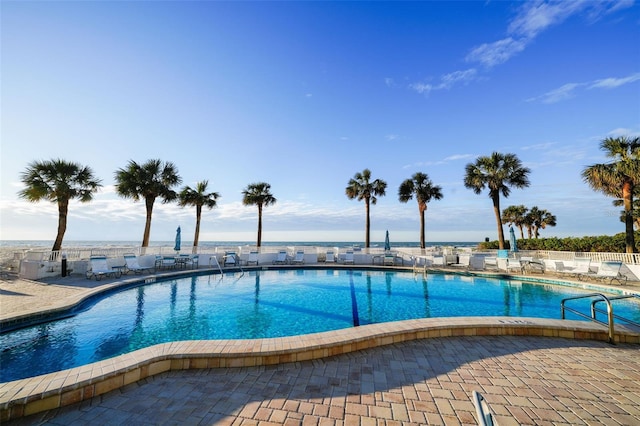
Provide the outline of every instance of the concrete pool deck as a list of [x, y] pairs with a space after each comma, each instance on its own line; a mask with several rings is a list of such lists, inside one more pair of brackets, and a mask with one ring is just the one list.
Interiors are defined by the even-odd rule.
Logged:
[[[618, 345], [606, 344], [606, 327], [584, 322], [534, 319], [461, 317], [412, 320], [282, 339], [181, 342], [159, 345], [91, 365], [0, 385], [1, 422], [16, 418], [15, 424], [51, 423], [66, 424], [94, 422], [120, 424], [359, 424], [474, 424], [476, 420], [470, 392], [479, 391], [489, 403], [500, 424], [640, 424], [640, 333], [616, 326]], [[94, 293], [130, 281], [149, 279], [152, 275], [125, 276], [118, 280], [90, 281], [81, 276], [49, 279], [45, 283], [20, 280], [0, 281], [0, 321], [7, 325], [13, 320], [72, 305]], [[640, 290], [636, 281], [620, 287], [631, 293]]]

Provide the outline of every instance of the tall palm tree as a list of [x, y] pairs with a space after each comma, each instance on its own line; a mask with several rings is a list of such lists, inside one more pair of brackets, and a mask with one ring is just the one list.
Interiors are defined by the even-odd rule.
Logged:
[[249, 184], [243, 191], [243, 205], [256, 205], [258, 208], [258, 224], [257, 247], [261, 247], [262, 233], [262, 217], [263, 207], [275, 204], [277, 200], [270, 192], [271, 188], [270, 184], [263, 182]]
[[520, 238], [524, 240], [524, 233], [523, 229], [525, 224], [525, 218], [528, 211], [528, 208], [523, 205], [516, 206], [510, 206], [502, 211], [502, 222], [511, 225], [515, 225], [520, 231]]
[[529, 232], [529, 240], [532, 236], [537, 239], [539, 236], [539, 230], [544, 229], [548, 226], [556, 226], [556, 216], [552, 214], [545, 209], [540, 209], [536, 206], [535, 206], [527, 213], [525, 221], [527, 225]]
[[51, 251], [60, 251], [62, 244], [63, 238], [66, 231], [69, 203], [71, 199], [77, 199], [82, 202], [88, 202], [93, 199], [93, 195], [102, 186], [100, 180], [94, 177], [92, 168], [60, 159], [55, 159], [47, 161], [35, 161], [28, 164], [27, 169], [21, 174], [21, 180], [26, 187], [17, 193], [20, 197], [32, 202], [47, 200], [58, 204], [58, 224], [57, 235]]
[[139, 164], [132, 160], [130, 160], [126, 167], [116, 170], [115, 177], [117, 183], [115, 187], [117, 194], [125, 198], [130, 198], [136, 201], [144, 198], [146, 210], [146, 218], [143, 238], [142, 247], [148, 247], [150, 235], [151, 222], [154, 203], [156, 198], [160, 197], [163, 203], [171, 202], [177, 199], [178, 195], [172, 188], [180, 184], [182, 180], [178, 173], [177, 167], [171, 162], [163, 162], [158, 159], [152, 159], [143, 164]]
[[619, 198], [623, 200], [625, 216], [625, 237], [626, 253], [633, 253], [635, 249], [635, 244], [633, 224], [633, 196], [636, 186], [640, 185], [640, 137], [631, 138], [627, 137], [620, 137], [616, 138], [606, 138], [600, 143], [600, 147], [612, 161], [608, 163], [590, 165], [582, 171], [583, 180], [593, 189], [601, 192], [608, 196]]
[[[634, 196], [632, 208], [632, 213], [634, 225], [634, 229], [640, 229], [640, 185], [636, 186], [636, 190], [634, 192]], [[617, 207], [624, 206], [624, 200], [620, 199], [613, 200], [613, 205]], [[625, 223], [626, 219], [626, 213], [623, 209], [620, 213], [620, 221]]]
[[209, 181], [205, 180], [197, 183], [195, 189], [188, 186], [183, 187], [183, 188], [179, 194], [179, 205], [183, 207], [187, 206], [187, 205], [196, 207], [196, 223], [193, 247], [193, 253], [197, 253], [197, 249], [199, 237], [202, 209], [203, 206], [211, 209], [217, 206], [217, 200], [221, 195], [217, 192], [206, 193]]
[[484, 188], [489, 188], [489, 197], [491, 198], [498, 229], [499, 248], [504, 250], [504, 233], [500, 213], [500, 195], [502, 194], [505, 198], [509, 196], [511, 190], [511, 186], [518, 188], [528, 187], [530, 184], [528, 177], [531, 170], [523, 166], [521, 162], [515, 154], [502, 154], [494, 151], [490, 156], [486, 156], [478, 157], [475, 163], [470, 163], [466, 165], [464, 183], [465, 187], [473, 190], [475, 194], [480, 194]]
[[371, 180], [371, 171], [368, 169], [364, 169], [362, 173], [358, 172], [354, 176], [348, 183], [348, 185], [345, 190], [346, 194], [349, 199], [353, 199], [355, 198], [359, 201], [364, 200], [365, 202], [366, 215], [365, 236], [365, 247], [370, 248], [370, 204], [377, 204], [377, 197], [386, 195], [385, 194], [387, 183], [380, 179]]
[[427, 205], [432, 199], [439, 200], [443, 197], [441, 186], [434, 185], [426, 173], [416, 172], [411, 178], [402, 182], [398, 191], [399, 201], [405, 203], [412, 199], [415, 195], [418, 205], [420, 216], [420, 248], [425, 249], [425, 213], [427, 209]]

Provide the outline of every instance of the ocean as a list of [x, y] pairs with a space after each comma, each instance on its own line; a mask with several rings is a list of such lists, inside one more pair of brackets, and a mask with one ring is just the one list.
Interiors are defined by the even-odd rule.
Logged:
[[[263, 241], [262, 246], [277, 246], [281, 247], [290, 246], [341, 247], [353, 247], [355, 246], [364, 247], [364, 243], [360, 241]], [[139, 247], [142, 241], [116, 241], [106, 240], [84, 241], [64, 240], [62, 247], [67, 249], [89, 247]], [[31, 249], [43, 248], [50, 249], [53, 245], [53, 240], [0, 240], [0, 248], [6, 249], [10, 248]], [[199, 241], [198, 246], [202, 248], [225, 247], [255, 246], [255, 241]], [[469, 247], [477, 247], [478, 242], [434, 242], [428, 241], [426, 246]], [[149, 247], [174, 247], [174, 241], [170, 241], [150, 241]], [[391, 247], [419, 247], [419, 242], [399, 242], [391, 241]], [[384, 247], [384, 241], [371, 242], [371, 247]], [[181, 245], [184, 247], [192, 247], [192, 241], [183, 241]]]

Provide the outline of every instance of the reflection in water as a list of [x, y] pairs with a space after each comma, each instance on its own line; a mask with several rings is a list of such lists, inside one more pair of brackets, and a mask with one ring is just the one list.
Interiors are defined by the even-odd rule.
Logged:
[[385, 275], [385, 280], [387, 292], [388, 297], [389, 296], [391, 296], [391, 287], [392, 277], [392, 273], [387, 272]]
[[255, 278], [253, 305], [250, 309], [245, 309], [239, 313], [237, 319], [239, 328], [244, 331], [249, 338], [261, 338], [267, 336], [267, 332], [271, 324], [271, 318], [268, 312], [264, 312], [260, 302], [260, 272], [257, 270]]
[[425, 318], [430, 318], [431, 316], [431, 311], [430, 307], [429, 298], [428, 283], [426, 274], [422, 274], [422, 284], [424, 299], [424, 306]]

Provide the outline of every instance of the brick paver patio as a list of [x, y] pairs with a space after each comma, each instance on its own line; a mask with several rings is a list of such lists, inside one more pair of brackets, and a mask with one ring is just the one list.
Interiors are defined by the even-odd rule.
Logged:
[[182, 371], [163, 373], [82, 403], [30, 416], [10, 423], [17, 425], [45, 424], [60, 425], [86, 424], [243, 425], [360, 425], [477, 424], [471, 396], [473, 390], [480, 391], [490, 405], [500, 425], [578, 425], [583, 424], [640, 425], [640, 346], [554, 338], [494, 336], [489, 337], [458, 337], [427, 339], [371, 349], [319, 360], [266, 367], [232, 368]]

